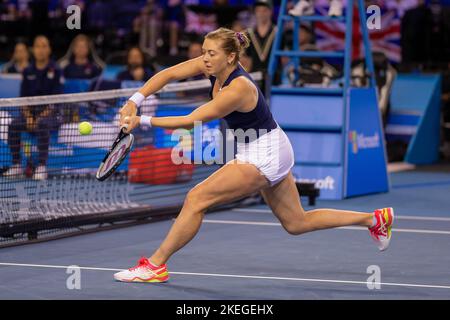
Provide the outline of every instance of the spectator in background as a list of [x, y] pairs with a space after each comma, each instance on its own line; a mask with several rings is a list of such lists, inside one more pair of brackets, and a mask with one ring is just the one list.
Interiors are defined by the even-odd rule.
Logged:
[[183, 1], [181, 0], [168, 0], [166, 6], [166, 19], [169, 25], [169, 54], [172, 56], [176, 56], [178, 53], [178, 42], [180, 34], [181, 29], [185, 19]]
[[[192, 38], [188, 45], [187, 56], [183, 57], [182, 56], [183, 60], [188, 60], [196, 58], [202, 55], [202, 50], [203, 42], [201, 38], [196, 38]], [[177, 92], [177, 97], [180, 98], [188, 97], [191, 99], [200, 98], [204, 97], [205, 91], [202, 87], [201, 89], [196, 89], [187, 91], [183, 91]], [[193, 81], [206, 79], [204, 74], [198, 74], [198, 75], [188, 78], [182, 80], [179, 82]]]
[[132, 47], [128, 52], [127, 57], [127, 68], [123, 71], [118, 74], [116, 78], [121, 81], [127, 80], [136, 81], [146, 81], [152, 76], [154, 72], [145, 66], [145, 54], [140, 48], [136, 47]]
[[18, 0], [17, 3], [17, 12], [19, 19], [26, 20], [28, 20], [32, 18], [32, 13], [31, 9], [29, 5], [32, 0]]
[[14, 52], [12, 58], [9, 62], [4, 65], [2, 72], [5, 73], [22, 73], [24, 69], [28, 67], [29, 63], [29, 54], [28, 49], [26, 44], [22, 42], [20, 42], [15, 45]]
[[259, 71], [266, 72], [268, 67], [270, 53], [276, 32], [276, 26], [272, 23], [273, 5], [272, 0], [256, 0], [254, 4], [253, 11], [255, 17], [256, 25], [248, 30], [249, 37], [251, 41], [250, 46], [245, 53], [251, 58], [252, 71]]
[[240, 20], [236, 20], [232, 23], [231, 27], [231, 31], [232, 30], [236, 32], [243, 32], [247, 31], [244, 29], [246, 29], [243, 24]]
[[[281, 61], [283, 66], [283, 70], [281, 78], [281, 83], [285, 85], [289, 84], [290, 85], [295, 86], [299, 76], [298, 71], [298, 65], [296, 65], [296, 59], [292, 59], [288, 57], [281, 57]], [[314, 33], [310, 26], [305, 24], [300, 24], [300, 30], [298, 34], [298, 41], [300, 50], [305, 51], [312, 51], [317, 50], [315, 44]], [[293, 31], [289, 30], [285, 35], [282, 46], [284, 50], [292, 50], [293, 44]], [[302, 58], [301, 61], [302, 62], [315, 62], [315, 59], [307, 58]]]
[[[196, 58], [200, 56], [202, 56], [202, 49], [203, 43], [200, 39], [196, 38], [189, 43], [187, 54], [187, 58], [184, 60], [188, 60]], [[187, 79], [184, 81], [198, 80], [205, 79], [204, 74], [200, 74], [193, 77]]]
[[[8, 177], [15, 176], [21, 176], [24, 172], [21, 163], [20, 153], [21, 143], [21, 132], [29, 132], [37, 137], [37, 145], [39, 153], [39, 162], [37, 167], [34, 171], [32, 178], [38, 180], [45, 180], [47, 177], [47, 171], [46, 166], [48, 155], [50, 136], [50, 131], [57, 128], [57, 124], [55, 111], [50, 105], [41, 105], [37, 106], [23, 107], [18, 117], [14, 118], [9, 126], [8, 133], [8, 143], [11, 150], [12, 158], [12, 167], [7, 170], [4, 175]], [[62, 72], [53, 61], [50, 60], [51, 53], [51, 49], [49, 41], [47, 37], [40, 35], [35, 38], [32, 49], [34, 60], [32, 64], [23, 71], [23, 78], [20, 93], [21, 97], [58, 94], [62, 93]]]
[[0, 20], [3, 21], [15, 21], [18, 15], [17, 9], [14, 3], [10, 1], [4, 0], [0, 0]]
[[146, 53], [153, 57], [157, 56], [157, 50], [159, 45], [162, 41], [163, 15], [163, 11], [161, 7], [157, 4], [155, 0], [148, 0], [146, 5], [141, 9], [139, 16], [134, 19], [133, 24], [133, 32], [138, 35], [139, 41], [139, 47]]
[[202, 43], [200, 40], [196, 39], [192, 41], [191, 41], [188, 47], [188, 59], [193, 59], [202, 55]]
[[[315, 33], [311, 23], [300, 23], [300, 30], [298, 34], [298, 41], [300, 50], [305, 51], [311, 51], [318, 50], [316, 44]], [[293, 30], [289, 30], [284, 34], [284, 38], [282, 40], [282, 47], [286, 50], [292, 50], [294, 33]], [[305, 57], [301, 60], [306, 59]]]
[[1, 21], [14, 21], [20, 19], [30, 19], [32, 14], [28, 4], [33, 0], [0, 0], [0, 15]]
[[65, 78], [80, 79], [91, 79], [100, 75], [105, 65], [103, 61], [99, 58], [95, 52], [95, 49], [90, 39], [86, 35], [80, 34], [74, 38], [66, 54], [59, 62], [60, 67], [63, 69], [63, 74]]

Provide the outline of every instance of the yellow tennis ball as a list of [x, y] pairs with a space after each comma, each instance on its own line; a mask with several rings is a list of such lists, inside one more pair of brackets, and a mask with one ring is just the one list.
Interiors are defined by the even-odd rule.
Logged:
[[83, 122], [79, 124], [79, 131], [81, 135], [88, 135], [92, 133], [92, 124], [88, 122]]

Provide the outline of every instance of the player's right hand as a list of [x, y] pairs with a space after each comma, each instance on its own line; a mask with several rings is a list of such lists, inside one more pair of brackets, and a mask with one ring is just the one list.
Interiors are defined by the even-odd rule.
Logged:
[[132, 116], [130, 117], [128, 116], [124, 118], [124, 124], [126, 127], [125, 131], [126, 133], [130, 133], [131, 131], [140, 125], [140, 117], [138, 116]]
[[136, 116], [137, 112], [137, 107], [135, 103], [131, 101], [127, 101], [127, 103], [120, 109], [119, 114], [120, 115], [119, 124], [120, 127], [124, 125], [125, 123], [124, 121], [125, 117], [132, 117]]

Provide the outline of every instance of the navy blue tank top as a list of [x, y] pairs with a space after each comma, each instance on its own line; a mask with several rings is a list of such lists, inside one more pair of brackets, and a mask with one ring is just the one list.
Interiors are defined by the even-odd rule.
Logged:
[[[248, 112], [244, 112], [234, 111], [226, 116], [224, 118], [229, 128], [234, 130], [239, 129], [245, 130], [252, 129], [256, 130], [257, 134], [262, 134], [269, 132], [277, 127], [277, 124], [273, 118], [268, 105], [260, 89], [248, 73], [244, 70], [239, 63], [236, 68], [229, 76], [223, 84], [222, 88], [229, 85], [232, 80], [240, 76], [244, 76], [250, 80], [254, 84], [258, 91], [258, 98], [256, 106], [254, 109]], [[213, 98], [212, 94], [216, 78], [216, 77], [210, 76], [210, 80], [212, 85], [210, 93], [211, 100]]]

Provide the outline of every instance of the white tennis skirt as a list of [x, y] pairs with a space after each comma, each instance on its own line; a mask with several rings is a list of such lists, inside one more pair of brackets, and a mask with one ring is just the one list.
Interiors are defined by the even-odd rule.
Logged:
[[267, 179], [272, 186], [282, 181], [289, 173], [294, 164], [294, 153], [290, 142], [284, 131], [278, 126], [276, 128], [261, 136], [257, 139], [248, 143], [237, 143], [237, 150], [236, 159], [240, 161], [249, 163], [255, 165], [259, 170]]

